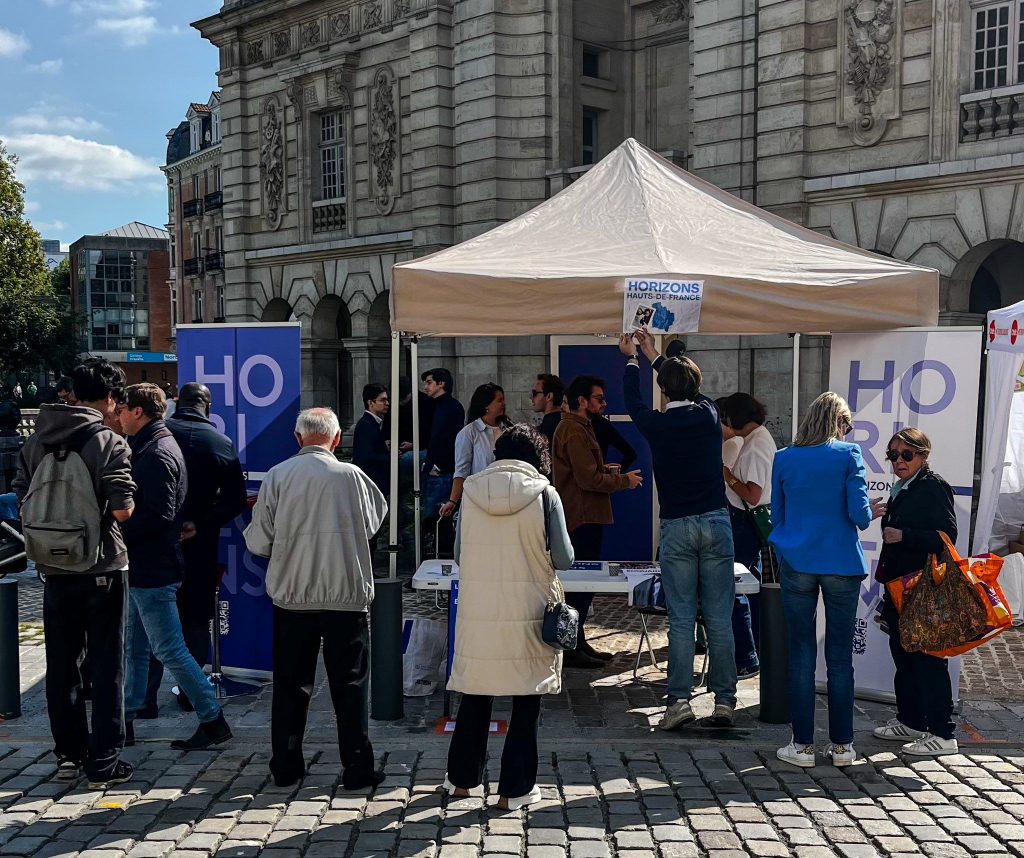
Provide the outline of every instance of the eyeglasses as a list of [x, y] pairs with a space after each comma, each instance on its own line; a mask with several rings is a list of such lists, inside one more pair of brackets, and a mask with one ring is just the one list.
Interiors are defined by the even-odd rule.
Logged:
[[907, 450], [899, 451], [891, 449], [886, 452], [886, 459], [891, 462], [895, 462], [900, 459], [909, 464], [916, 456], [920, 454], [916, 451]]
[[599, 403], [605, 403], [607, 398], [603, 395], [594, 395], [589, 397]]
[[544, 396], [544, 391], [540, 390], [532, 389], [530, 393], [532, 399], [543, 394]]
[[842, 433], [844, 437], [850, 434], [853, 429], [853, 425], [851, 421], [845, 418], [842, 418], [842, 427], [843, 425]]

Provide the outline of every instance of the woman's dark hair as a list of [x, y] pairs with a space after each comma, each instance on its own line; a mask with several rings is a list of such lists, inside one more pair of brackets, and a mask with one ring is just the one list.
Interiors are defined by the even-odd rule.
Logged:
[[767, 409], [762, 403], [752, 396], [743, 392], [737, 392], [726, 398], [720, 406], [721, 418], [734, 430], [741, 429], [749, 423], [764, 424], [767, 416]]
[[472, 395], [467, 412], [466, 421], [466, 426], [484, 416], [487, 408], [494, 400], [499, 392], [504, 393], [503, 387], [491, 382], [478, 386]]
[[551, 472], [551, 462], [547, 437], [523, 422], [511, 426], [496, 440], [495, 451], [495, 460], [517, 460], [526, 462], [536, 468], [541, 474], [548, 476]]
[[122, 369], [100, 358], [90, 358], [74, 368], [71, 374], [74, 394], [79, 403], [102, 401], [112, 394], [117, 401], [123, 401], [126, 376]]
[[670, 401], [679, 401], [692, 400], [699, 391], [702, 379], [701, 372], [695, 363], [686, 356], [665, 359], [658, 370], [657, 380], [659, 385]]

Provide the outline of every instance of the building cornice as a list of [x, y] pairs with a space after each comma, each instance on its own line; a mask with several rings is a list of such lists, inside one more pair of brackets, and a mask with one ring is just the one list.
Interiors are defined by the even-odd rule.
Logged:
[[160, 168], [165, 174], [173, 170], [179, 170], [184, 167], [191, 165], [196, 165], [214, 160], [214, 155], [220, 155], [222, 144], [217, 143], [200, 150], [168, 165], [165, 165]]
[[368, 249], [372, 248], [377, 253], [390, 251], [410, 251], [413, 238], [413, 231], [403, 231], [312, 243], [245, 251], [245, 262], [275, 262], [286, 261], [293, 263], [305, 260], [357, 256], [361, 255]]

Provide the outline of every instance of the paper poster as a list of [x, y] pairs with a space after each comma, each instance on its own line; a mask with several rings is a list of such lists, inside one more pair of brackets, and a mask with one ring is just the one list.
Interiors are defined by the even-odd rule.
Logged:
[[623, 331], [629, 332], [643, 328], [656, 335], [690, 333], [698, 331], [704, 285], [703, 281], [672, 280], [640, 277], [624, 279], [624, 298]]

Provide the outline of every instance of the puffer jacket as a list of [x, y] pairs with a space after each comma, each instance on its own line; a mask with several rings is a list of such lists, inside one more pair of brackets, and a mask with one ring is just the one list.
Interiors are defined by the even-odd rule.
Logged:
[[459, 587], [454, 660], [448, 690], [489, 696], [555, 694], [560, 692], [562, 654], [542, 642], [542, 619], [549, 600], [561, 601], [564, 595], [553, 564], [566, 569], [572, 562], [571, 550], [547, 552], [543, 494], [547, 496], [552, 547], [569, 544], [558, 494], [535, 468], [519, 460], [501, 460], [465, 480], [458, 547]]
[[248, 549], [254, 554], [269, 558], [265, 589], [276, 606], [293, 611], [367, 611], [375, 593], [369, 540], [383, 524], [388, 505], [378, 487], [358, 467], [338, 461], [334, 454], [319, 446], [306, 446], [289, 459], [271, 469], [262, 483], [251, 521], [244, 534]]

